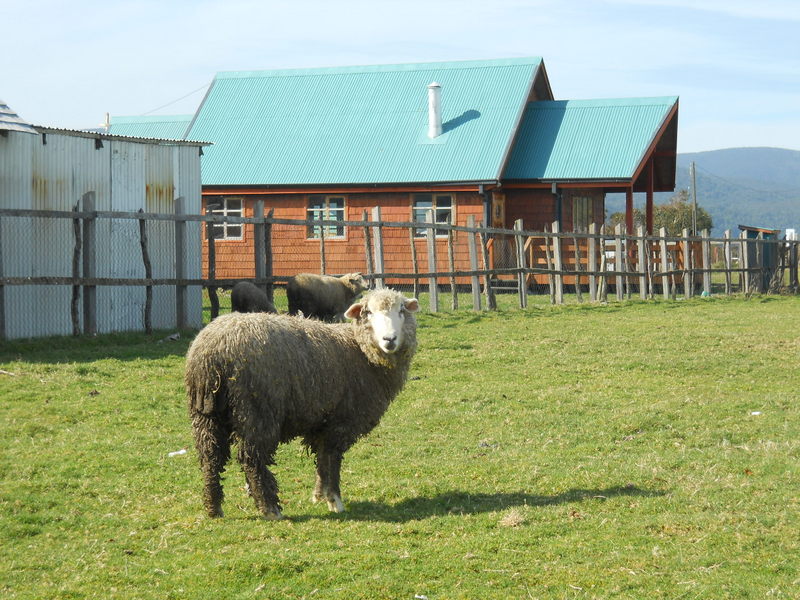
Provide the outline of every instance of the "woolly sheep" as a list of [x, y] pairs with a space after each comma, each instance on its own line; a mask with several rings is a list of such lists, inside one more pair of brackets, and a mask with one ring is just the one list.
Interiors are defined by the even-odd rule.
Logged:
[[231, 294], [231, 307], [232, 311], [241, 312], [267, 312], [276, 313], [277, 311], [274, 305], [268, 298], [266, 293], [260, 288], [248, 281], [240, 281], [233, 286]]
[[367, 284], [360, 273], [350, 273], [337, 277], [307, 273], [301, 273], [289, 279], [286, 289], [288, 302], [289, 314], [297, 314], [301, 312], [305, 317], [312, 317], [327, 321], [344, 321], [344, 312], [359, 295], [367, 289]]
[[230, 456], [232, 441], [238, 445], [238, 456], [252, 497], [265, 519], [281, 519], [277, 482], [270, 470], [278, 444], [299, 437], [307, 448], [316, 455], [316, 481], [312, 501], [326, 500], [331, 511], [344, 511], [340, 490], [340, 467], [344, 452], [375, 427], [405, 383], [416, 346], [416, 314], [419, 302], [387, 288], [372, 292], [344, 312], [350, 323], [331, 324], [295, 316], [260, 313], [229, 313], [216, 318], [197, 335], [187, 354], [185, 377], [189, 410], [204, 483], [204, 504], [209, 517], [223, 516], [221, 475]]

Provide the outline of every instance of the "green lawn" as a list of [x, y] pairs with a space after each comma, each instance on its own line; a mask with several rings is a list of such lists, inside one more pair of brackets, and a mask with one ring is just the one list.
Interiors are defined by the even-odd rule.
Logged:
[[203, 515], [200, 476], [185, 407], [181, 368], [190, 337], [160, 342], [168, 333], [100, 336], [93, 339], [62, 338], [0, 344], [0, 503], [0, 598], [196, 599], [355, 598], [795, 598], [800, 597], [800, 414], [797, 400], [800, 359], [800, 297], [765, 297], [532, 308], [476, 314], [468, 310], [419, 315], [419, 352], [408, 384], [376, 430], [347, 453], [341, 477], [347, 512], [337, 516], [310, 502], [314, 462], [296, 442], [280, 448], [275, 469], [287, 519], [279, 523], [260, 520], [235, 463], [227, 470], [225, 518], [212, 521]]

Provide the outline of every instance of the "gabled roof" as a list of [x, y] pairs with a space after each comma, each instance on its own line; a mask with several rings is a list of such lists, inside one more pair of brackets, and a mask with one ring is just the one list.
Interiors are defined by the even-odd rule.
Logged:
[[[669, 138], [675, 137], [677, 129], [671, 121], [676, 118], [678, 98], [673, 97], [592, 100], [542, 101], [529, 103], [519, 130], [515, 146], [504, 174], [504, 179], [513, 180], [576, 181], [630, 181], [635, 178], [644, 161], [666, 132]], [[675, 152], [675, 139], [663, 139], [664, 158], [672, 160], [672, 186], [666, 181], [657, 187], [674, 188]]]
[[108, 133], [121, 136], [168, 139], [183, 139], [194, 115], [147, 116], [132, 117], [124, 116], [111, 117]]
[[[606, 187], [633, 186], [634, 191], [673, 191], [675, 183], [678, 97], [554, 101], [541, 57], [515, 59], [218, 73], [195, 117], [114, 117], [110, 133], [148, 137], [181, 137], [209, 140], [215, 145], [205, 150], [202, 165], [204, 186], [316, 186], [481, 182], [595, 182]], [[441, 85], [443, 134], [433, 140], [427, 137], [427, 85], [435, 80]]]
[[[216, 76], [188, 131], [188, 137], [213, 141], [203, 158], [203, 185], [291, 185], [487, 181], [499, 179], [528, 100], [552, 96], [541, 57], [514, 59], [248, 72], [224, 72]], [[427, 137], [427, 85], [435, 81], [441, 85], [443, 135], [433, 139]]]

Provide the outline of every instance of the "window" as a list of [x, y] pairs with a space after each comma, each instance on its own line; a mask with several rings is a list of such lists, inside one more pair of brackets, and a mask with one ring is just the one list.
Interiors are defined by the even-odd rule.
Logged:
[[[427, 194], [415, 194], [413, 198], [412, 218], [414, 222], [423, 223], [431, 223], [431, 214], [433, 214], [435, 223], [440, 224], [450, 224], [452, 221], [452, 197], [449, 195], [444, 195], [425, 193]], [[427, 234], [427, 228], [417, 228], [415, 231], [415, 236], [424, 238]], [[447, 236], [446, 230], [436, 229], [436, 236]]]
[[[218, 216], [243, 217], [243, 202], [241, 198], [218, 198], [207, 201], [207, 208], [213, 215]], [[214, 223], [212, 228], [214, 239], [229, 240], [243, 240], [243, 225], [240, 223], [233, 224], [223, 223]]]
[[591, 207], [592, 205], [591, 198], [587, 197], [573, 197], [573, 215], [573, 232], [587, 232], [591, 219]]
[[[308, 219], [316, 221], [345, 221], [345, 198], [341, 196], [331, 196], [313, 195], [309, 196], [307, 212], [308, 214]], [[345, 234], [345, 225], [331, 224], [324, 226], [324, 231], [325, 237], [344, 238]], [[322, 225], [307, 226], [307, 238], [320, 238], [322, 233]]]

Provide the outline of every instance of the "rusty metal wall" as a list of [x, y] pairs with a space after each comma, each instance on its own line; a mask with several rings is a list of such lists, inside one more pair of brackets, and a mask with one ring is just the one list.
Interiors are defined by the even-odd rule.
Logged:
[[[186, 213], [200, 213], [200, 168], [198, 146], [143, 143], [106, 136], [93, 137], [73, 132], [34, 134], [9, 132], [0, 138], [0, 208], [26, 208], [40, 210], [71, 210], [87, 191], [96, 191], [96, 210], [107, 211], [175, 213], [174, 197], [184, 196]], [[0, 222], [3, 266], [5, 276], [71, 276], [74, 241], [72, 220], [64, 219], [5, 217]], [[71, 334], [71, 286], [5, 286], [6, 308], [6, 337], [20, 338]], [[136, 278], [145, 276], [139, 237], [138, 221], [121, 219], [97, 219], [97, 277]], [[98, 333], [143, 329], [145, 291], [143, 287], [117, 286], [97, 286]], [[147, 222], [150, 256], [154, 277], [175, 277], [174, 225], [170, 222]], [[153, 327], [157, 329], [174, 329], [176, 314], [174, 287], [158, 286], [154, 288]], [[200, 239], [198, 226], [191, 223], [187, 230], [186, 277], [200, 277]], [[188, 293], [186, 312], [190, 326], [199, 328], [202, 323], [201, 289], [192, 286]]]

